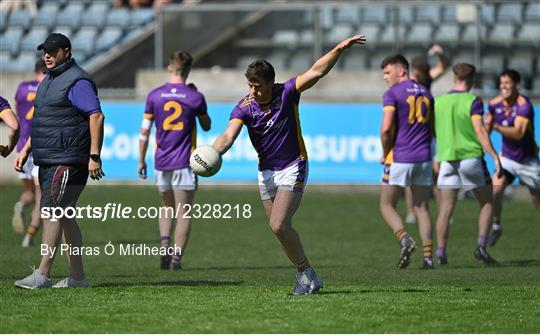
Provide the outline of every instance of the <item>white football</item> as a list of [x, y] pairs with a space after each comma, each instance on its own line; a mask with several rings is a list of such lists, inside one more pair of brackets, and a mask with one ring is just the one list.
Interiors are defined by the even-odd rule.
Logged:
[[212, 176], [218, 172], [221, 166], [222, 162], [221, 156], [213, 146], [207, 145], [203, 145], [198, 147], [191, 153], [190, 160], [190, 166], [197, 175], [204, 177], [208, 177]]

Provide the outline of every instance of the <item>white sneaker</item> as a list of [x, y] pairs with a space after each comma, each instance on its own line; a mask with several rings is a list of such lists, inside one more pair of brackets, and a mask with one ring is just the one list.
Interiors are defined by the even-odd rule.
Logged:
[[24, 219], [23, 214], [24, 216], [23, 210], [23, 206], [21, 202], [20, 201], [15, 204], [13, 212], [14, 212], [12, 219], [12, 226], [14, 231], [19, 234], [23, 234], [24, 232]]
[[31, 247], [33, 244], [33, 237], [29, 235], [25, 235], [25, 236], [22, 242], [21, 246], [25, 248], [27, 247]]
[[22, 279], [15, 282], [15, 286], [22, 288], [29, 289], [50, 288], [52, 284], [52, 279], [47, 277], [41, 273], [40, 269], [35, 269], [32, 274]]
[[53, 288], [88, 288], [89, 286], [89, 282], [87, 278], [85, 278], [82, 280], [78, 281], [70, 277], [65, 278], [54, 285]]
[[406, 216], [405, 221], [406, 224], [415, 224], [417, 221], [417, 219], [414, 213], [412, 212], [408, 212]]

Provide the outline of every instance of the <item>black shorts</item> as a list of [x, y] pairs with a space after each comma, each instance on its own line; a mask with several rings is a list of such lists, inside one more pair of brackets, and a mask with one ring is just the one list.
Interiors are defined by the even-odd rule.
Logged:
[[39, 181], [42, 193], [41, 200], [41, 208], [46, 207], [75, 207], [78, 199], [87, 182], [88, 174], [88, 166], [78, 165], [41, 165], [39, 168]]

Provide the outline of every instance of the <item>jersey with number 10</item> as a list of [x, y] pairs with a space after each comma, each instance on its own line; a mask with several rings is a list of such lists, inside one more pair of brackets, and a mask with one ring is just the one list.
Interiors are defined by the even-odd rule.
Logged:
[[391, 159], [387, 158], [388, 162], [408, 163], [417, 163], [431, 160], [432, 124], [433, 120], [432, 115], [434, 100], [427, 88], [412, 80], [405, 80], [392, 87], [383, 94], [383, 102], [384, 110], [395, 110], [395, 141], [393, 146]]
[[39, 85], [39, 81], [30, 81], [26, 82], [22, 82], [17, 89], [15, 97], [17, 113], [20, 127], [20, 136], [17, 145], [17, 151], [21, 151], [30, 136], [33, 116], [34, 112], [34, 101], [36, 96], [36, 92]]
[[168, 83], [151, 91], [147, 99], [144, 117], [155, 122], [156, 132], [155, 169], [162, 171], [170, 171], [185, 168], [189, 166], [189, 159], [191, 152], [196, 147], [196, 127], [195, 116], [207, 114], [207, 107], [204, 96], [195, 89], [184, 84], [176, 83]]

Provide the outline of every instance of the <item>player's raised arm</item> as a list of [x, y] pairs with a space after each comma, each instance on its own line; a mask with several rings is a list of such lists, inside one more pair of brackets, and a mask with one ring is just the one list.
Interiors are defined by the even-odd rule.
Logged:
[[318, 80], [325, 76], [333, 67], [340, 57], [343, 51], [356, 44], [366, 44], [366, 39], [364, 35], [356, 35], [341, 42], [329, 52], [315, 62], [311, 68], [297, 78], [296, 86], [298, 91], [301, 92], [310, 88], [316, 84]]
[[448, 65], [447, 61], [444, 55], [444, 51], [442, 47], [440, 45], [436, 44], [432, 46], [428, 52], [428, 54], [433, 55], [435, 55], [437, 59], [437, 63], [434, 67], [429, 70], [429, 74], [433, 81], [441, 77], [447, 69]]
[[4, 146], [2, 151], [0, 153], [3, 157], [7, 157], [14, 149], [17, 143], [19, 136], [20, 130], [19, 125], [17, 119], [15, 115], [11, 109], [6, 109], [0, 113], [0, 119], [9, 127], [8, 134], [8, 145]]
[[232, 145], [240, 133], [243, 124], [242, 120], [238, 119], [231, 119], [226, 129], [223, 134], [218, 137], [214, 142], [213, 147], [218, 151], [220, 155], [224, 155], [229, 149]]

